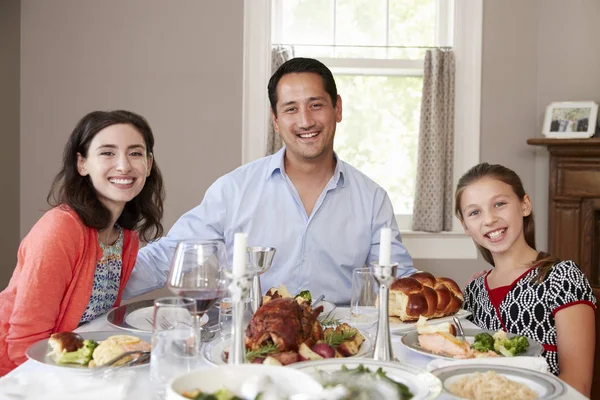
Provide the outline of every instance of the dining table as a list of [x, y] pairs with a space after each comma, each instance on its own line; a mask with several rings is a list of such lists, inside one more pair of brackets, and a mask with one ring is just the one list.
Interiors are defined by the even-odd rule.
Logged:
[[[42, 377], [51, 370], [54, 376], [67, 380], [72, 379], [77, 379], [78, 375], [66, 368], [46, 365], [32, 360], [28, 360], [0, 380], [0, 400], [20, 400], [28, 397], [2, 397], [2, 386], [12, 378], [20, 377], [27, 377], [27, 385], [36, 385], [36, 377]], [[154, 395], [155, 387], [151, 384], [149, 373], [150, 365], [139, 368], [131, 369], [128, 373], [128, 386], [123, 396], [117, 399], [105, 399], [108, 400], [132, 400], [155, 399]], [[397, 361], [406, 365], [425, 370], [427, 366], [434, 358], [414, 351], [402, 343], [402, 337], [406, 332], [391, 334], [393, 354]], [[77, 333], [108, 331], [113, 331], [117, 334], [123, 334], [128, 332], [119, 329], [108, 322], [105, 314], [75, 329]], [[586, 398], [567, 384], [567, 393], [559, 399], [577, 400]], [[349, 307], [337, 307], [335, 311], [335, 318], [343, 319], [348, 317]], [[118, 381], [103, 377], [97, 377], [98, 380], [103, 380], [102, 385], [109, 388]], [[466, 329], [477, 327], [471, 322], [463, 318], [462, 325]], [[364, 330], [375, 338], [377, 328], [375, 324], [373, 327]], [[199, 368], [214, 368], [205, 360], [201, 360]], [[437, 399], [445, 400], [454, 399], [449, 394], [443, 393]], [[14, 384], [14, 378], [11, 383]]]

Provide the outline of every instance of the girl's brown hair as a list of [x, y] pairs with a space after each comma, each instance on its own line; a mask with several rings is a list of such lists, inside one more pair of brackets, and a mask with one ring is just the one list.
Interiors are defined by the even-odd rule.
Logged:
[[66, 204], [76, 212], [86, 226], [101, 230], [107, 228], [111, 220], [110, 211], [103, 205], [98, 196], [89, 176], [81, 176], [77, 169], [78, 153], [87, 158], [90, 143], [97, 133], [110, 126], [117, 124], [128, 124], [134, 127], [144, 138], [148, 157], [153, 156], [151, 169], [143, 188], [137, 196], [126, 204], [117, 222], [121, 227], [132, 230], [137, 230], [144, 241], [148, 242], [162, 236], [163, 232], [161, 221], [163, 214], [163, 206], [165, 195], [162, 176], [154, 155], [154, 139], [152, 131], [146, 120], [140, 115], [124, 110], [108, 111], [95, 111], [88, 114], [80, 120], [71, 134], [64, 149], [62, 168], [53, 181], [47, 200], [51, 206]]
[[[464, 221], [461, 208], [461, 198], [465, 189], [470, 185], [485, 177], [496, 179], [510, 186], [521, 201], [523, 201], [526, 194], [520, 178], [515, 172], [508, 168], [498, 164], [481, 163], [469, 169], [459, 180], [455, 195], [455, 213], [461, 222]], [[532, 262], [532, 267], [537, 268], [538, 272], [536, 282], [542, 282], [546, 277], [550, 269], [559, 259], [547, 253], [540, 252], [536, 260]], [[535, 242], [535, 229], [534, 216], [533, 211], [528, 216], [523, 216], [523, 229], [526, 242], [531, 248], [536, 249]], [[493, 266], [495, 265], [491, 252], [487, 249], [475, 243], [480, 252], [486, 261]]]

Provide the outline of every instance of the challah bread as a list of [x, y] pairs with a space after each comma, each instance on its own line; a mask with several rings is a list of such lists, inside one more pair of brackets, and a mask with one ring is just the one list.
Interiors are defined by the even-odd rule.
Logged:
[[463, 300], [463, 295], [458, 285], [452, 279], [446, 278], [437, 278], [427, 272], [419, 272], [409, 277], [400, 278], [393, 282], [390, 288], [389, 309], [390, 320], [394, 320], [398, 319], [403, 322], [408, 322], [417, 321], [421, 315], [428, 318], [437, 318], [455, 314], [461, 308]]

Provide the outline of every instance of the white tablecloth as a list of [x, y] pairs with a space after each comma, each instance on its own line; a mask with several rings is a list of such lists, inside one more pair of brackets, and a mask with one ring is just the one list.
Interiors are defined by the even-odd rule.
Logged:
[[[125, 398], [128, 400], [153, 399], [153, 390], [149, 380], [149, 367], [137, 369]], [[401, 336], [397, 335], [392, 335], [392, 344], [394, 356], [402, 362], [406, 364], [425, 369], [427, 365], [433, 358], [412, 351], [401, 343]], [[68, 370], [63, 371], [58, 369], [39, 364], [30, 360], [23, 364], [5, 377], [14, 377], [20, 374], [25, 374], [35, 384], [35, 377], [45, 375], [50, 368], [52, 373], [59, 374], [69, 377], [69, 375], [76, 379]], [[77, 329], [78, 332], [106, 331], [120, 331], [107, 322], [105, 315]], [[571, 400], [584, 399], [586, 398], [569, 386], [567, 394], [561, 398]], [[340, 317], [347, 315], [348, 309], [338, 309], [335, 313]], [[475, 325], [463, 319], [463, 324], [464, 328], [473, 328]], [[9, 399], [18, 399], [18, 397], [3, 397], [0, 390], [0, 400]], [[443, 394], [438, 398], [444, 400], [450, 399], [453, 397]], [[1, 390], [4, 380], [0, 379], [0, 388]], [[105, 385], [111, 385], [111, 380], [107, 380]], [[375, 334], [375, 328], [371, 333]], [[204, 362], [208, 368], [209, 364]]]

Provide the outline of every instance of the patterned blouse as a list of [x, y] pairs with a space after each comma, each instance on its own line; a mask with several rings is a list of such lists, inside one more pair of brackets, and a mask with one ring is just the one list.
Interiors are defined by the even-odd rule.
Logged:
[[119, 236], [116, 242], [111, 245], [106, 245], [100, 242], [100, 246], [103, 251], [103, 256], [98, 262], [96, 267], [92, 291], [89, 303], [80, 321], [80, 324], [95, 319], [97, 316], [106, 312], [112, 308], [117, 298], [119, 290], [121, 274], [123, 242], [124, 237], [122, 227], [116, 226], [119, 231]]
[[557, 335], [554, 315], [560, 310], [569, 306], [582, 303], [587, 304], [595, 309], [596, 300], [588, 281], [575, 262], [571, 261], [561, 261], [552, 266], [545, 280], [539, 284], [535, 282], [537, 275], [537, 269], [531, 269], [526, 272], [512, 284], [505, 297], [498, 303], [490, 299], [490, 290], [487, 284], [487, 274], [470, 282], [465, 289], [464, 295], [465, 299], [463, 307], [472, 312], [470, 320], [483, 329], [495, 331], [499, 330], [522, 335], [534, 339], [544, 346], [544, 355], [552, 373], [558, 376], [559, 370], [557, 347]]

